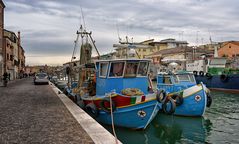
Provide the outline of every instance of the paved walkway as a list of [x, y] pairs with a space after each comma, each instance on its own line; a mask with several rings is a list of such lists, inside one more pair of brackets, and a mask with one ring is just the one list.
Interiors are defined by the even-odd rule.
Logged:
[[0, 144], [11, 143], [15, 143], [19, 144], [24, 143], [28, 144], [31, 143], [40, 143], [71, 144], [77, 143], [89, 144], [94, 143], [92, 139], [78, 123], [57, 96], [49, 85], [34, 85], [31, 78], [27, 78], [9, 84], [7, 88], [5, 87], [0, 87]]

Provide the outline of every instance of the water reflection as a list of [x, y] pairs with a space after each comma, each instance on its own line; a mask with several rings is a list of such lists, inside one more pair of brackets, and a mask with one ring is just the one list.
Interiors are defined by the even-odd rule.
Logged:
[[[195, 118], [185, 117], [171, 116], [169, 115], [159, 114], [152, 122], [146, 130], [142, 131], [137, 131], [128, 129], [120, 128], [116, 128], [117, 135], [118, 137], [123, 143], [128, 144], [158, 144], [167, 143], [171, 144], [180, 143], [203, 143], [206, 141], [206, 137], [207, 135], [210, 131], [211, 130], [212, 124], [209, 119], [205, 119], [202, 117]], [[112, 129], [108, 126], [105, 127], [109, 130], [111, 130]]]
[[206, 120], [202, 117], [193, 118], [191, 117], [181, 117], [175, 116], [163, 115], [161, 114], [154, 120], [152, 124], [155, 128], [154, 133], [157, 138], [159, 138], [160, 143], [168, 143], [173, 144], [178, 142], [180, 143], [184, 142], [191, 143], [191, 142], [198, 143], [204, 143], [206, 138], [207, 133], [210, 131], [210, 128], [212, 124], [210, 120]]
[[[193, 118], [189, 117], [182, 117], [159, 114], [157, 116], [152, 122], [146, 130], [142, 131], [137, 131], [128, 129], [120, 128], [116, 128], [116, 132], [119, 139], [125, 144], [157, 144], [168, 143], [172, 144], [177, 143], [223, 143], [239, 143], [238, 136], [239, 138], [239, 108], [239, 94], [231, 94], [220, 92], [213, 92], [212, 90], [213, 101], [212, 105], [205, 113], [204, 117]], [[111, 132], [111, 127], [107, 126], [106, 128]]]

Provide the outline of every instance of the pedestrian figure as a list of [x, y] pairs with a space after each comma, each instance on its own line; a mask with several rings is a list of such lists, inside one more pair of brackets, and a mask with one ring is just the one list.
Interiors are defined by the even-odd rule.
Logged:
[[3, 75], [3, 86], [6, 87], [7, 87], [8, 80], [8, 76], [9, 76], [6, 71]]

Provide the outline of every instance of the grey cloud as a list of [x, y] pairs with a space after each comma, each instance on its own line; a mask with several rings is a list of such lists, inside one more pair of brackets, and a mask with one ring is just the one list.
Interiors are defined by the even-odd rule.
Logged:
[[[34, 40], [31, 42], [25, 42], [25, 46], [33, 53], [36, 47], [43, 49], [42, 53], [50, 48], [49, 53], [53, 53], [56, 49], [60, 50], [56, 53], [66, 53], [70, 51], [68, 47], [72, 47], [75, 36], [72, 28], [78, 29], [80, 22], [82, 25], [81, 10], [82, 6], [87, 29], [92, 30], [99, 49], [104, 53], [108, 51], [112, 48], [112, 44], [118, 41], [117, 30], [116, 24], [117, 25], [123, 38], [127, 34], [134, 37], [141, 37], [156, 36], [162, 38], [173, 37], [178, 38], [178, 34], [184, 32], [184, 40], [187, 40], [191, 43], [195, 43], [195, 36], [197, 31], [200, 31], [199, 35], [206, 41], [211, 33], [215, 40], [221, 40], [223, 36], [224, 40], [238, 39], [239, 31], [237, 24], [239, 18], [238, 11], [239, 1], [235, 0], [228, 1], [224, 0], [219, 0], [215, 1], [211, 0], [131, 0], [123, 0], [119, 1], [111, 0], [67, 0], [43, 0], [39, 1], [33, 0], [21, 0], [17, 1], [13, 0], [6, 1], [7, 7], [5, 12], [18, 13], [20, 14], [29, 13], [43, 14], [58, 20], [49, 22], [46, 26], [50, 25], [55, 28], [53, 32], [45, 31], [41, 29], [42, 31], [30, 29], [28, 32], [27, 28], [21, 25], [17, 26], [18, 30], [24, 27], [25, 37], [25, 41]], [[62, 24], [59, 24], [59, 19], [66, 23], [69, 22], [68, 28], [61, 28]], [[14, 27], [14, 24], [5, 24], [10, 28]], [[17, 6], [18, 3], [20, 8], [10, 7], [11, 6]], [[144, 39], [135, 39], [136, 42]], [[72, 39], [69, 34], [69, 33], [72, 32]], [[40, 53], [38, 48], [35, 52]], [[34, 20], [34, 17], [29, 18]]]

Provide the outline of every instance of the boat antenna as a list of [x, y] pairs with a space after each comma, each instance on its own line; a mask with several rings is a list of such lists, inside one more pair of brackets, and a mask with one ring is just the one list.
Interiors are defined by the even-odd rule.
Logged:
[[84, 30], [86, 30], [86, 23], [85, 23], [83, 11], [81, 6], [80, 5], [81, 12], [83, 23]]
[[71, 61], [72, 62], [75, 58], [76, 60], [75, 54], [76, 56], [76, 49], [78, 45], [79, 38], [79, 34], [77, 29], [76, 35], [77, 34], [76, 40], [74, 42], [74, 47], [72, 56]]
[[119, 38], [119, 42], [120, 44], [122, 39], [120, 38], [119, 31], [118, 23], [116, 23], [117, 30], [118, 40]]

